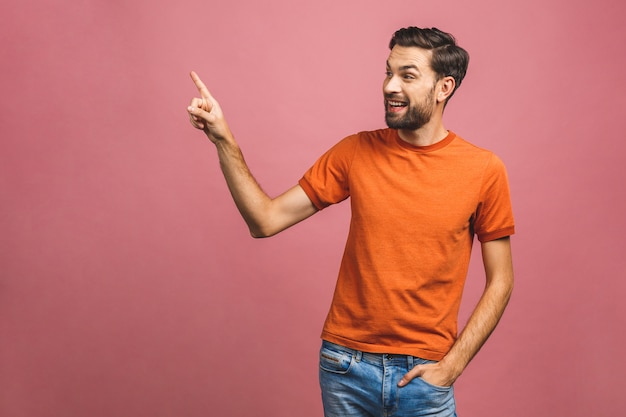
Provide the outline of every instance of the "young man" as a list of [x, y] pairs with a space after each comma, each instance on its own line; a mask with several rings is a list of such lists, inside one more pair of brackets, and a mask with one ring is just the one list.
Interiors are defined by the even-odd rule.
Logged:
[[[491, 152], [475, 147], [444, 127], [442, 119], [444, 107], [464, 78], [470, 57], [449, 34], [436, 30], [411, 27], [398, 30], [392, 38], [383, 88], [386, 121], [389, 128], [352, 135], [339, 142], [315, 163], [295, 186], [274, 199], [267, 196], [254, 179], [216, 101], [196, 74], [190, 73], [201, 95], [188, 106], [192, 126], [203, 130], [216, 147], [222, 170], [235, 202], [254, 237], [269, 237], [311, 216], [319, 210], [350, 197], [353, 215], [333, 300], [323, 329], [320, 356], [320, 383], [326, 416], [456, 416], [452, 385], [496, 327], [513, 289], [513, 272], [509, 237], [514, 229], [506, 171], [500, 160]], [[464, 330], [457, 336], [457, 317], [475, 234], [480, 242], [486, 278], [486, 287]]]

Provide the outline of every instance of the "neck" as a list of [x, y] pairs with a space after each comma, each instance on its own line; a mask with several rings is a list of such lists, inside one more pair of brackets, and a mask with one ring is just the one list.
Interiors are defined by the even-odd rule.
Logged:
[[448, 134], [448, 132], [440, 121], [437, 123], [432, 123], [433, 119], [429, 123], [416, 130], [399, 130], [398, 133], [400, 138], [404, 141], [415, 146], [427, 146], [432, 145], [444, 139]]

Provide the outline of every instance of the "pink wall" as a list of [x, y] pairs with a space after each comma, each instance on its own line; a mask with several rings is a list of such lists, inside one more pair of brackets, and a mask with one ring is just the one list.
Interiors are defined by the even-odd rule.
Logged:
[[[349, 133], [383, 126], [381, 88], [387, 41], [394, 30], [406, 25], [435, 26], [453, 32], [472, 57], [468, 77], [446, 111], [447, 126], [479, 145], [495, 150], [508, 165], [519, 232], [514, 239], [517, 286], [512, 302], [498, 330], [456, 385], [460, 415], [488, 417], [614, 416], [623, 414], [626, 363], [623, 359], [626, 276], [624, 241], [626, 226], [624, 111], [626, 107], [624, 4], [618, 0], [501, 2], [491, 0], [434, 2], [400, 1], [226, 2], [183, 0], [173, 2], [89, 0], [48, 2], [28, 0], [0, 5], [1, 73], [0, 90], [0, 415], [10, 417], [213, 416], [321, 416], [317, 368], [318, 335], [328, 306], [347, 227], [348, 205], [333, 207], [277, 237], [261, 241], [249, 238], [223, 183], [211, 144], [188, 125], [185, 108], [194, 91], [187, 71], [198, 70], [223, 107], [257, 177], [269, 193], [277, 193], [292, 185], [321, 152]], [[479, 262], [473, 263], [463, 318], [480, 292], [482, 283]]]

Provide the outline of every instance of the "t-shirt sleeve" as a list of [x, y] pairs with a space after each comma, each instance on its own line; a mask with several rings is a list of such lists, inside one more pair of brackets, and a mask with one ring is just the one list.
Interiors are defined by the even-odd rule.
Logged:
[[475, 215], [474, 230], [480, 242], [485, 242], [512, 235], [515, 231], [508, 178], [505, 166], [499, 158], [492, 154], [488, 162], [481, 189], [479, 201]]
[[316, 207], [320, 210], [330, 205], [343, 201], [350, 195], [349, 182], [349, 174], [351, 163], [358, 145], [358, 136], [354, 135], [346, 138], [339, 142], [317, 160], [314, 164], [304, 175], [300, 180], [299, 184]]

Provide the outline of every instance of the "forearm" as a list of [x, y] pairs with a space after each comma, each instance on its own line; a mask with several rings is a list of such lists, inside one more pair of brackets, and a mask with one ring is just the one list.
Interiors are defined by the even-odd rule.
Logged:
[[486, 280], [485, 290], [462, 332], [449, 352], [441, 362], [442, 368], [448, 370], [452, 382], [458, 377], [484, 344], [495, 328], [501, 318], [510, 298], [513, 289], [514, 279], [510, 241], [509, 237], [483, 243], [481, 247]]
[[449, 352], [441, 362], [441, 366], [449, 370], [451, 380], [450, 384], [457, 379], [487, 340], [496, 327], [505, 310], [511, 295], [513, 287], [512, 275], [511, 278], [495, 280], [489, 283], [466, 325]]
[[230, 192], [238, 209], [249, 228], [252, 236], [257, 237], [268, 235], [263, 230], [268, 216], [270, 206], [272, 202], [270, 198], [262, 189], [250, 171], [239, 147], [233, 139], [224, 139], [215, 143], [217, 149], [220, 166]]

